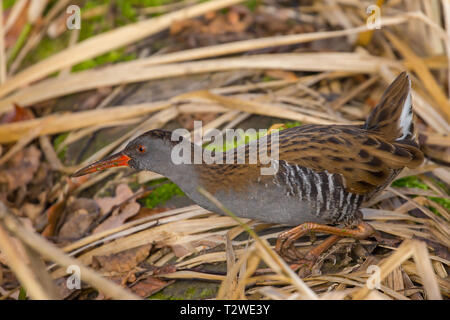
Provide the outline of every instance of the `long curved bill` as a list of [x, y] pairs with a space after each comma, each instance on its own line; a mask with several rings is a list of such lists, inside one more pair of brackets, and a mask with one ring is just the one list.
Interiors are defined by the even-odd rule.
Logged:
[[105, 158], [95, 162], [75, 172], [72, 176], [77, 177], [96, 172], [105, 170], [106, 169], [114, 167], [127, 166], [130, 159], [131, 158], [121, 152], [114, 154]]

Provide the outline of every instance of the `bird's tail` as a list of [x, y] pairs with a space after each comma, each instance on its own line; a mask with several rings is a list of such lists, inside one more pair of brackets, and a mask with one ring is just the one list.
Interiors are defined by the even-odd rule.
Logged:
[[412, 110], [411, 87], [411, 82], [409, 77], [406, 72], [402, 72], [392, 83], [386, 90], [378, 104], [369, 116], [363, 127], [367, 130], [375, 132], [398, 148], [408, 152], [410, 160], [406, 166], [411, 167], [417, 167], [423, 160], [423, 152], [419, 149], [418, 136], [415, 127], [415, 117]]
[[388, 141], [394, 142], [397, 141], [418, 146], [417, 136], [414, 125], [415, 119], [412, 108], [411, 100], [411, 82], [409, 77], [406, 72], [402, 72], [385, 91], [379, 103], [371, 113], [364, 125], [365, 129], [378, 132]]

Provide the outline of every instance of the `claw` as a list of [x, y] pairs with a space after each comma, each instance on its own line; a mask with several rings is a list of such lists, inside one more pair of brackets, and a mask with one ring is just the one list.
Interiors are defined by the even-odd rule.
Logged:
[[317, 260], [317, 259], [312, 260], [302, 259], [297, 261], [297, 262], [290, 265], [291, 269], [298, 274], [300, 278], [304, 278], [310, 275], [311, 275], [314, 266]]

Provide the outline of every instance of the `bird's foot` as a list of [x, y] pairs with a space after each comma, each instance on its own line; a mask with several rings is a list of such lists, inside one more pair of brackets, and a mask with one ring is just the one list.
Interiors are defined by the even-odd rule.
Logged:
[[306, 255], [301, 253], [293, 244], [281, 246], [278, 252], [283, 259], [287, 262], [292, 270], [298, 273], [301, 278], [311, 275], [313, 268], [318, 260], [319, 256], [314, 249], [310, 250]]
[[290, 268], [298, 274], [300, 278], [304, 278], [312, 274], [314, 266], [315, 266], [318, 260], [318, 257], [314, 256], [307, 255], [302, 259], [300, 259], [290, 264]]
[[292, 244], [288, 246], [284, 245], [278, 250], [277, 251], [284, 260], [289, 263], [294, 263], [303, 260], [303, 254], [301, 254], [299, 250]]
[[299, 277], [305, 277], [311, 274], [313, 269], [321, 254], [329, 248], [339, 240], [341, 236], [332, 235], [313, 248], [305, 255], [301, 254], [298, 249], [295, 248], [294, 243], [300, 233], [302, 235], [306, 233], [303, 229], [299, 232], [293, 232], [290, 230], [283, 234], [277, 239], [276, 250], [289, 264], [290, 262], [292, 270], [298, 271]]

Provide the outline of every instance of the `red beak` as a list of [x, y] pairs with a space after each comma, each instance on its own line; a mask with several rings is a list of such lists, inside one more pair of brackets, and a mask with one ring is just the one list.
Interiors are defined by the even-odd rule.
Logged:
[[99, 171], [102, 171], [108, 168], [114, 167], [127, 166], [130, 159], [131, 158], [121, 152], [114, 154], [103, 159], [95, 162], [75, 172], [72, 176], [77, 177], [92, 173]]

